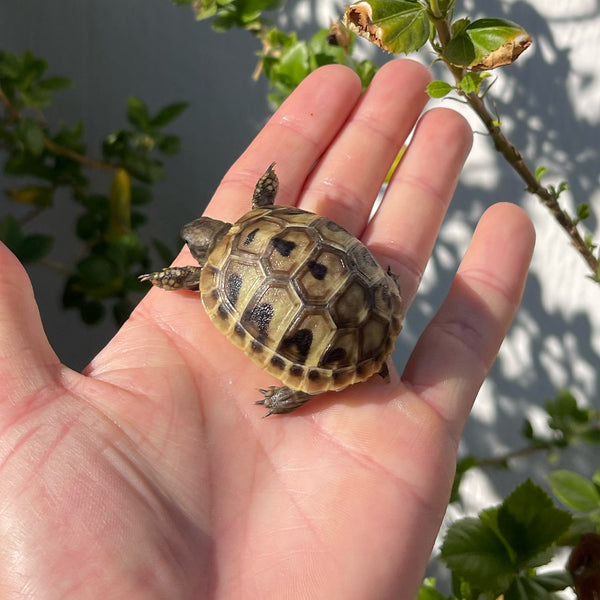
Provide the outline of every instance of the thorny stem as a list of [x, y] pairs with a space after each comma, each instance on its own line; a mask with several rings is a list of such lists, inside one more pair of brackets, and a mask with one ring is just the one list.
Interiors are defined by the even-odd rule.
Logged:
[[[582, 237], [577, 226], [561, 207], [556, 194], [548, 188], [541, 184], [521, 154], [504, 134], [498, 122], [486, 107], [484, 99], [474, 92], [468, 94], [459, 91], [482, 121], [493, 140], [496, 149], [509, 163], [525, 183], [527, 191], [537, 196], [540, 200], [550, 211], [555, 219], [571, 239], [573, 245], [585, 261], [591, 270], [593, 280], [600, 282], [600, 267], [599, 260]], [[435, 19], [434, 17], [433, 22], [437, 32], [439, 41], [442, 48], [448, 44], [451, 38], [450, 26], [447, 18]], [[458, 84], [462, 81], [464, 70], [449, 63], [443, 59]]]

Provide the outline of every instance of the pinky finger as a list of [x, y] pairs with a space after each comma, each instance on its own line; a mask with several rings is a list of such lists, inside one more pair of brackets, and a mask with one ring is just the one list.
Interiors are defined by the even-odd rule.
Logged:
[[503, 203], [490, 207], [483, 216], [459, 268], [448, 296], [418, 342], [403, 374], [403, 382], [416, 392], [445, 419], [454, 435], [459, 436], [477, 393], [492, 364], [520, 302], [534, 245], [535, 235], [531, 222], [525, 213], [515, 205]]

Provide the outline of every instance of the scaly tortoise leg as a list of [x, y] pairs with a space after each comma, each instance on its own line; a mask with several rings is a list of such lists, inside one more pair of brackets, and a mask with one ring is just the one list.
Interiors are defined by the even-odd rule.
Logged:
[[161, 270], [139, 276], [140, 281], [148, 281], [155, 286], [168, 291], [179, 290], [181, 289], [198, 291], [201, 271], [201, 267], [197, 266], [186, 266], [182, 267], [168, 267]]
[[305, 392], [294, 390], [286, 386], [277, 387], [272, 385], [267, 389], [259, 389], [264, 396], [264, 398], [255, 402], [255, 404], [264, 405], [268, 410], [264, 417], [274, 414], [279, 414], [291, 412], [302, 405], [315, 396], [315, 394], [309, 394]]

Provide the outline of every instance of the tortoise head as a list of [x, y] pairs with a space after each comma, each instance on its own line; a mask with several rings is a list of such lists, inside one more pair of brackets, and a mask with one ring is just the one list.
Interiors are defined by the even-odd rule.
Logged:
[[207, 217], [200, 217], [189, 223], [184, 226], [181, 231], [181, 236], [187, 244], [193, 257], [202, 265], [206, 264], [207, 259], [210, 254], [232, 226], [231, 224]]

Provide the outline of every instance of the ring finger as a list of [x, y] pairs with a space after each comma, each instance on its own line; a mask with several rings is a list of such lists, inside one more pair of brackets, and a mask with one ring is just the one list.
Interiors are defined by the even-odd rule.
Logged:
[[424, 89], [430, 79], [430, 73], [420, 64], [410, 60], [393, 60], [381, 68], [349, 117], [345, 125], [323, 154], [309, 178], [299, 204], [302, 208], [330, 218], [356, 235], [360, 235], [366, 225], [373, 205], [388, 170], [419, 116], [428, 99]]

